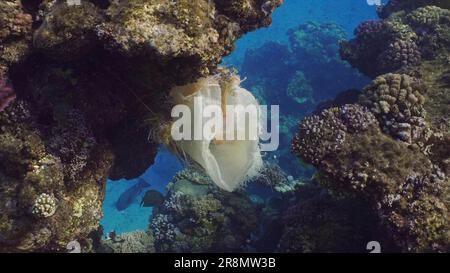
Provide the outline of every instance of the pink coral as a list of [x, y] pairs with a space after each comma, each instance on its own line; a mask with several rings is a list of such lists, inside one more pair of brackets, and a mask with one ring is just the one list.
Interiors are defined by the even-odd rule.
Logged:
[[4, 111], [9, 105], [16, 97], [14, 92], [11, 86], [7, 84], [6, 80], [0, 79], [0, 112]]

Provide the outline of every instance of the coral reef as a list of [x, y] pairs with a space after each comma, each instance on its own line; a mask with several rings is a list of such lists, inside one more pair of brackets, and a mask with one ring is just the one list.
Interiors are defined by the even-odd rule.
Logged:
[[[351, 88], [361, 88], [369, 81], [339, 58], [339, 43], [347, 38], [346, 30], [339, 25], [328, 23], [307, 22], [291, 29], [287, 33], [289, 40], [289, 45], [273, 42], [268, 42], [256, 49], [247, 50], [240, 72], [247, 80], [241, 84], [252, 91], [262, 104], [271, 105], [280, 105], [280, 146], [271, 161], [281, 166], [292, 175], [296, 177], [310, 177], [313, 169], [305, 164], [299, 169], [297, 160], [292, 157], [289, 149], [291, 140], [294, 136], [297, 120], [313, 112], [315, 107], [321, 102], [332, 99], [341, 91]], [[319, 71], [332, 71], [332, 73], [316, 73]]]
[[391, 0], [385, 5], [380, 9], [379, 14], [381, 18], [386, 18], [395, 14], [395, 13], [410, 12], [418, 8], [430, 6], [435, 6], [446, 9], [450, 9], [450, 3], [445, 0], [418, 0], [414, 1], [410, 0]]
[[[252, 232], [257, 230], [257, 213], [250, 199], [244, 194], [237, 192], [232, 193], [221, 190], [210, 181], [208, 184], [198, 184], [193, 180], [187, 180], [186, 177], [197, 177], [201, 174], [187, 175], [187, 169], [178, 174], [168, 186], [169, 191], [165, 201], [161, 206], [157, 207], [151, 221], [150, 228], [155, 237], [155, 247], [158, 252], [229, 252], [242, 250], [246, 244]], [[204, 174], [202, 180], [208, 179]]]
[[56, 211], [57, 205], [57, 201], [54, 197], [44, 193], [40, 195], [39, 195], [35, 201], [35, 202], [32, 208], [32, 213], [38, 217], [46, 218], [54, 215]]
[[418, 47], [415, 42], [411, 41], [406, 41], [401, 40], [390, 43], [388, 46], [388, 49], [381, 54], [378, 61], [381, 70], [386, 72], [390, 71], [394, 71], [403, 67], [412, 66], [419, 64], [421, 59], [421, 54]]
[[334, 108], [324, 111], [321, 115], [308, 118], [303, 122], [299, 133], [294, 141], [293, 148], [302, 158], [318, 167], [329, 178], [323, 186], [340, 194], [363, 197], [370, 203], [398, 246], [405, 251], [445, 250], [448, 246], [448, 221], [450, 216], [446, 197], [449, 189], [448, 178], [421, 152], [408, 149], [407, 145], [392, 139], [382, 133], [374, 116], [359, 106], [348, 105], [341, 108]]
[[[67, 251], [67, 245], [75, 241], [80, 242], [82, 249], [88, 249], [86, 236], [98, 227], [106, 179], [134, 178], [142, 174], [153, 162], [157, 147], [156, 141], [149, 138], [149, 133], [170, 115], [168, 93], [173, 86], [186, 84], [204, 75], [213, 74], [222, 57], [232, 50], [234, 41], [247, 32], [270, 24], [272, 11], [281, 4], [282, 0], [258, 1], [206, 1], [202, 0], [188, 1], [110, 1], [109, 5], [100, 1], [81, 1], [81, 5], [70, 5], [65, 1], [54, 0], [32, 1], [6, 0], [0, 2], [0, 106], [0, 213], [0, 251]], [[33, 217], [33, 210], [38, 215], [52, 215], [51, 204], [33, 206], [43, 192], [56, 199], [57, 209], [51, 217]]]
[[5, 0], [0, 3], [0, 78], [4, 78], [9, 70], [10, 66], [15, 64], [22, 60], [27, 54], [30, 48], [32, 33], [32, 16], [24, 11], [20, 0]]
[[[401, 69], [407, 69], [419, 65], [422, 58], [429, 60], [435, 59], [437, 55], [443, 54], [448, 44], [449, 39], [448, 30], [450, 23], [450, 11], [441, 7], [433, 6], [430, 2], [429, 5], [417, 5], [419, 9], [413, 9], [408, 13], [402, 12], [394, 15], [388, 16], [382, 21], [371, 21], [362, 23], [355, 32], [356, 37], [352, 40], [344, 43], [341, 48], [341, 56], [352, 65], [368, 76], [373, 77], [383, 74], [394, 72]], [[389, 1], [392, 3], [397, 1]], [[389, 8], [388, 4], [385, 8]]]
[[303, 185], [302, 181], [298, 179], [297, 180], [292, 176], [285, 173], [281, 168], [281, 167], [276, 164], [268, 162], [265, 162], [264, 166], [261, 170], [259, 175], [250, 181], [250, 183], [252, 182], [264, 185], [269, 187], [276, 192], [283, 194], [295, 192], [299, 186]]
[[[278, 252], [309, 253], [322, 253], [326, 252], [339, 253], [364, 252], [366, 243], [374, 237], [377, 224], [375, 215], [372, 215], [365, 202], [352, 198], [343, 199], [334, 196], [313, 182], [301, 186], [297, 191], [299, 201], [294, 205], [290, 207], [283, 213], [282, 222], [282, 233], [278, 247]], [[388, 247], [383, 241], [384, 251]]]
[[288, 34], [293, 52], [298, 57], [304, 57], [305, 55], [316, 60], [321, 60], [327, 62], [334, 59], [338, 59], [336, 52], [338, 52], [340, 42], [346, 39], [346, 32], [341, 26], [331, 23], [318, 24], [313, 22], [308, 22], [288, 31]]
[[356, 38], [341, 46], [341, 56], [365, 74], [375, 78], [372, 83], [365, 87], [358, 101], [351, 104], [327, 109], [303, 121], [292, 147], [294, 152], [307, 162], [317, 167], [323, 179], [318, 182], [322, 187], [330, 190], [334, 196], [363, 199], [377, 216], [379, 225], [388, 240], [392, 241], [391, 251], [416, 252], [432, 251], [437, 252], [449, 251], [450, 243], [449, 230], [450, 206], [448, 199], [450, 184], [448, 165], [449, 110], [448, 97], [450, 90], [448, 83], [448, 64], [449, 40], [448, 1], [390, 1], [380, 12], [383, 21], [363, 23], [355, 32]]
[[125, 233], [115, 236], [117, 237], [106, 239], [101, 241], [101, 246], [98, 247], [97, 252], [104, 253], [104, 252], [111, 253], [155, 253], [154, 244], [154, 240], [153, 236], [150, 232], [140, 231], [134, 231], [136, 232]]
[[370, 85], [365, 88], [360, 99], [361, 104], [368, 107], [378, 118], [386, 131], [396, 138], [409, 143], [421, 141], [425, 142], [426, 138], [425, 111], [424, 107], [425, 99], [425, 89], [418, 79], [412, 78], [407, 75], [393, 74], [388, 74], [379, 77]]

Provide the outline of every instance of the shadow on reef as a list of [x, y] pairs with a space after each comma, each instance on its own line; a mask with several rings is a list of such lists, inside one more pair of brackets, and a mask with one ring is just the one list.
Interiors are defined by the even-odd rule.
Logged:
[[0, 251], [66, 251], [67, 244], [77, 240], [87, 252], [91, 247], [86, 236], [98, 226], [102, 213], [101, 207], [106, 179], [134, 178], [143, 173], [153, 162], [157, 146], [149, 137], [149, 131], [157, 128], [170, 113], [167, 94], [171, 87], [191, 82], [202, 76], [212, 75], [222, 57], [232, 51], [234, 41], [248, 31], [270, 24], [272, 11], [281, 4], [280, 0], [261, 1], [257, 0], [245, 1], [250, 5], [243, 5], [242, 1], [207, 1], [199, 0], [163, 1], [82, 1], [80, 5], [68, 5], [66, 1], [58, 0], [24, 1], [16, 0], [0, 1], [0, 225]]

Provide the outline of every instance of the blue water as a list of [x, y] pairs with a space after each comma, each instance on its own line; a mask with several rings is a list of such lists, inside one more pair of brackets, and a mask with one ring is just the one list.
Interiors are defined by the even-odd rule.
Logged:
[[[349, 39], [352, 35], [353, 31], [360, 22], [377, 18], [375, 7], [368, 5], [366, 0], [285, 0], [284, 5], [277, 10], [273, 16], [273, 25], [268, 28], [260, 29], [246, 35], [237, 42], [235, 51], [230, 55], [224, 58], [223, 65], [235, 67], [239, 70], [242, 64], [247, 50], [261, 47], [265, 42], [274, 41], [283, 44], [289, 43], [286, 32], [290, 29], [309, 21], [320, 23], [327, 23], [332, 22], [341, 25], [346, 31]], [[142, 194], [136, 197], [134, 201], [126, 210], [119, 212], [115, 207], [115, 203], [122, 193], [137, 183], [138, 179], [131, 180], [107, 181], [106, 196], [104, 204], [104, 217], [101, 222], [105, 232], [113, 231], [120, 233], [147, 229], [149, 218], [152, 212], [152, 208], [142, 208], [139, 204], [142, 198]], [[151, 189], [155, 189], [163, 193], [167, 184], [176, 172], [183, 168], [179, 161], [165, 149], [161, 149], [156, 158], [155, 163], [141, 177], [151, 184]], [[268, 153], [265, 158], [275, 157], [273, 153]], [[282, 145], [289, 145], [290, 140]], [[350, 88], [359, 86], [347, 86]], [[280, 147], [286, 149], [290, 147]]]

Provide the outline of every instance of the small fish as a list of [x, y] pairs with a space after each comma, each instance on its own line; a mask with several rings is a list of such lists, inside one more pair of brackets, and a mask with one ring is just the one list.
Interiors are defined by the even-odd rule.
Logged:
[[164, 201], [164, 196], [158, 191], [154, 190], [150, 190], [146, 192], [141, 202], [141, 206], [144, 207], [153, 207], [160, 206]]
[[150, 184], [145, 181], [144, 179], [140, 178], [139, 177], [139, 182], [125, 191], [125, 192], [121, 194], [115, 205], [116, 205], [117, 210], [121, 211], [126, 209], [127, 208], [132, 204], [136, 197], [140, 195], [146, 188], [150, 187]]

